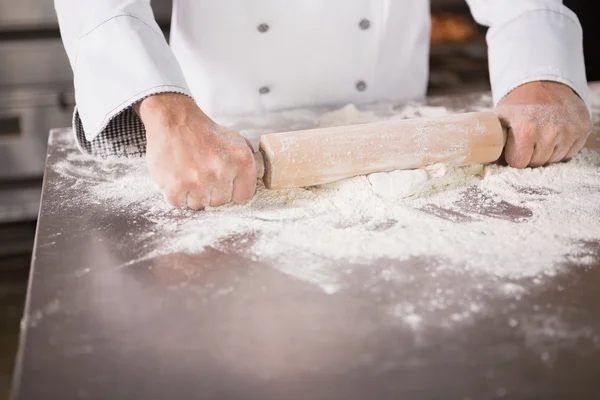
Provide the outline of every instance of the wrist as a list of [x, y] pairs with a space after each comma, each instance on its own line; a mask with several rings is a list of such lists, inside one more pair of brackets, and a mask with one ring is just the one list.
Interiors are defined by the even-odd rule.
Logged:
[[528, 88], [532, 88], [538, 90], [550, 90], [554, 91], [556, 90], [561, 91], [561, 90], [567, 93], [572, 93], [580, 97], [575, 90], [570, 86], [564, 83], [556, 81], [550, 80], [536, 80], [538, 81], [533, 81], [526, 83], [521, 86], [527, 86]]
[[159, 124], [163, 126], [167, 126], [184, 122], [189, 112], [200, 113], [201, 117], [210, 120], [200, 109], [191, 97], [183, 94], [182, 93], [160, 93], [149, 96], [141, 100], [133, 106], [134, 110], [138, 115], [144, 124]]

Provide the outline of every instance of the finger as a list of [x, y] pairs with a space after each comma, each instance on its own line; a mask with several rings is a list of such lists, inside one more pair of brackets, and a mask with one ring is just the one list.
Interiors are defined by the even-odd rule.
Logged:
[[564, 145], [556, 145], [552, 155], [548, 161], [548, 163], [556, 163], [562, 161], [566, 156], [571, 146], [572, 145], [566, 145], [562, 144]]
[[524, 168], [528, 166], [531, 160], [532, 154], [533, 156], [534, 145], [532, 140], [528, 140], [522, 135], [517, 136], [512, 128], [508, 128], [508, 132], [507, 140], [504, 152], [505, 152], [505, 161], [511, 166], [515, 168]]
[[232, 198], [233, 188], [233, 181], [227, 181], [229, 182], [222, 183], [215, 186], [212, 190], [209, 203], [211, 207], [216, 207], [224, 205], [230, 202]]
[[188, 193], [187, 200], [187, 207], [193, 210], [202, 210], [207, 207], [210, 203], [210, 194], [196, 190], [192, 192]]
[[548, 163], [554, 151], [555, 147], [553, 143], [535, 143], [533, 153], [528, 166], [535, 167], [539, 167], [544, 165]]
[[187, 190], [181, 190], [177, 188], [170, 188], [164, 191], [164, 197], [167, 202], [173, 206], [177, 208], [182, 208], [186, 207], [187, 197]]
[[578, 152], [583, 148], [587, 139], [587, 135], [586, 137], [580, 138], [577, 140], [575, 142], [568, 151], [565, 157], [566, 159], [570, 159], [571, 158]]
[[233, 188], [232, 199], [233, 203], [238, 204], [244, 204], [248, 202], [254, 195], [256, 188], [257, 180], [254, 171], [250, 172], [246, 171], [237, 175], [233, 183]]

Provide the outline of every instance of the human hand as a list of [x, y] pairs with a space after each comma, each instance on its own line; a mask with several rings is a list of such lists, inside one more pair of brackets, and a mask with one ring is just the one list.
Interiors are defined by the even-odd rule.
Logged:
[[508, 130], [507, 140], [504, 152], [505, 161], [515, 168], [535, 167], [557, 162], [571, 157], [582, 148], [589, 134], [593, 130], [589, 112], [583, 100], [569, 87], [560, 83], [545, 81], [538, 81], [525, 84], [516, 88], [502, 99], [497, 106], [495, 111], [502, 123]]
[[246, 139], [237, 133], [217, 124], [205, 115], [190, 97], [173, 93], [165, 93], [151, 96], [138, 103], [136, 109], [146, 128], [147, 146], [147, 163], [150, 174], [169, 203], [176, 207], [186, 207], [197, 210], [210, 206], [216, 207], [229, 203], [243, 204], [251, 199], [256, 189], [256, 179], [254, 160], [252, 149]]

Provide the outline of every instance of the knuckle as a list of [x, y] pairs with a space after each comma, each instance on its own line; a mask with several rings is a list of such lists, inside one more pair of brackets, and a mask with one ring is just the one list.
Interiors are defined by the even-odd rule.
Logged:
[[529, 142], [534, 141], [538, 135], [537, 134], [537, 129], [534, 127], [523, 127], [521, 131], [517, 132], [516, 131], [516, 136], [523, 141]]
[[180, 179], [183, 181], [191, 183], [196, 183], [200, 181], [201, 181], [201, 174], [199, 170], [194, 168], [191, 168], [186, 172], [184, 176], [186, 178]]
[[223, 181], [224, 175], [222, 168], [221, 168], [217, 166], [211, 166], [205, 170], [204, 175], [205, 179], [202, 179], [209, 182], [214, 183], [219, 183]]
[[244, 165], [251, 164], [253, 161], [253, 157], [252, 153], [248, 147], [238, 147], [234, 149], [233, 154], [237, 162]]
[[554, 146], [554, 151], [560, 150], [561, 148], [565, 147], [566, 142], [567, 143], [571, 143], [575, 141], [575, 136], [569, 132], [564, 130], [562, 134], [560, 134], [556, 135], [548, 144], [550, 146]]
[[529, 120], [525, 121], [516, 128], [516, 132], [515, 133], [519, 136], [530, 139], [536, 136], [539, 130], [539, 126], [538, 125], [535, 121], [534, 121]]
[[213, 181], [216, 185], [221, 186], [225, 185], [227, 182], [227, 176], [224, 170], [222, 169], [218, 169], [212, 172]]

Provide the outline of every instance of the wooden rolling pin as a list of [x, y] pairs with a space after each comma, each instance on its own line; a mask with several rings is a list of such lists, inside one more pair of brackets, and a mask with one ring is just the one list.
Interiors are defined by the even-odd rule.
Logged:
[[263, 135], [259, 143], [259, 151], [255, 154], [257, 169], [257, 177], [262, 179], [267, 188], [286, 188], [319, 185], [359, 175], [403, 169], [415, 169], [439, 162], [454, 166], [494, 162], [501, 156], [505, 142], [505, 134], [496, 115], [491, 112], [476, 112], [436, 118], [421, 118], [287, 132]]

